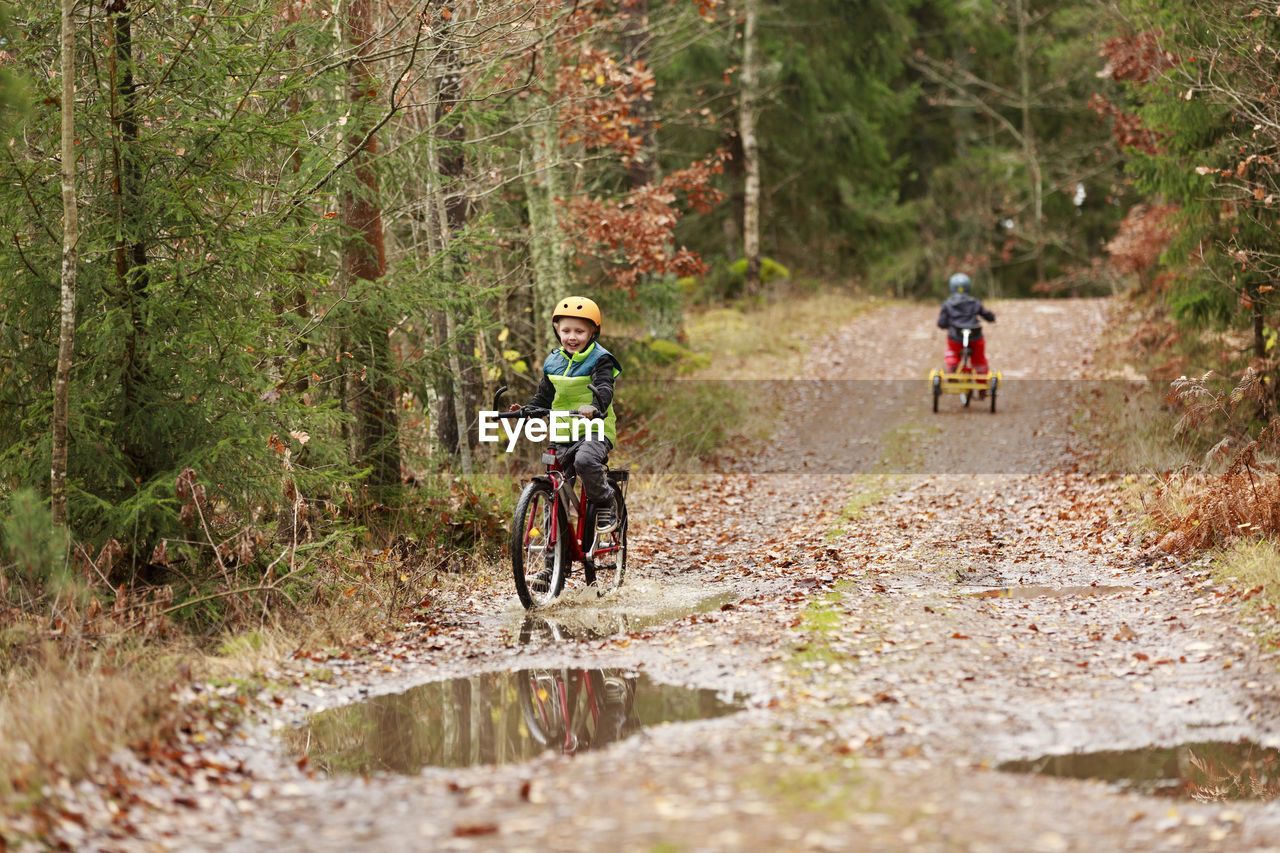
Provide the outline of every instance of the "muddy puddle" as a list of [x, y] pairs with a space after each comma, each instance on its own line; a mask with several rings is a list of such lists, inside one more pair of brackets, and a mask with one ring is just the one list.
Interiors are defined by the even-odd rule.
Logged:
[[529, 614], [522, 610], [513, 611], [509, 629], [522, 644], [552, 643], [573, 640], [583, 641], [601, 639], [620, 634], [632, 634], [688, 616], [718, 610], [737, 598], [731, 591], [709, 594], [706, 586], [639, 580], [601, 598], [591, 589], [574, 590], [551, 606]]
[[1125, 586], [1052, 586], [1019, 585], [1006, 587], [985, 588], [963, 592], [967, 597], [986, 598], [1013, 598], [1017, 599], [1047, 597], [1085, 596], [1103, 596], [1121, 593], [1137, 593], [1136, 588]]
[[1208, 802], [1234, 800], [1272, 800], [1280, 796], [1280, 751], [1247, 741], [1190, 743], [1171, 747], [1058, 755], [1002, 763], [996, 768], [1002, 771], [1105, 781], [1124, 789], [1157, 796]]
[[704, 689], [688, 689], [654, 682], [645, 675], [618, 669], [549, 668], [485, 673], [470, 677], [426, 684], [395, 694], [386, 695], [312, 715], [308, 724], [286, 734], [286, 743], [313, 768], [332, 774], [368, 774], [381, 771], [412, 775], [426, 767], [461, 767], [522, 762], [547, 753], [571, 755], [603, 747], [659, 724], [721, 717], [742, 708], [739, 698]]

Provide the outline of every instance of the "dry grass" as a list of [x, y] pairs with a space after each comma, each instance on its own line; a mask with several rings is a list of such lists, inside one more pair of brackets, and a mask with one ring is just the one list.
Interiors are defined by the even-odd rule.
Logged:
[[42, 785], [57, 778], [82, 779], [101, 758], [129, 744], [157, 737], [166, 726], [176, 702], [172, 693], [183, 669], [177, 657], [156, 655], [153, 650], [122, 661], [123, 653], [87, 652], [46, 644], [30, 650], [25, 661], [6, 669], [0, 698], [0, 796], [20, 801], [40, 798]]
[[726, 307], [704, 310], [689, 316], [685, 325], [689, 349], [712, 358], [707, 366], [690, 374], [693, 379], [769, 379], [793, 376], [804, 352], [836, 328], [881, 302], [853, 292], [841, 290], [787, 297], [755, 308]]
[[[1203, 380], [1112, 382], [1095, 394], [1092, 438], [1103, 467], [1126, 476], [1143, 504], [1143, 526], [1158, 537], [1157, 549], [1181, 555], [1207, 551], [1212, 555], [1217, 577], [1247, 591], [1241, 596], [1260, 604], [1263, 635], [1274, 633], [1275, 611], [1280, 604], [1280, 473], [1275, 462], [1262, 454], [1274, 445], [1276, 423], [1259, 433], [1247, 423], [1262, 387], [1248, 370], [1234, 390], [1213, 388]], [[1118, 378], [1143, 373], [1158, 376], [1204, 364], [1207, 352], [1224, 348], [1220, 335], [1189, 333], [1132, 313], [1127, 324], [1117, 316], [1112, 340], [1104, 344], [1098, 361]], [[1171, 386], [1181, 402], [1169, 400]], [[1227, 363], [1220, 355], [1212, 363]]]
[[1250, 539], [1239, 539], [1219, 553], [1214, 562], [1214, 573], [1218, 580], [1231, 583], [1244, 590], [1258, 590], [1257, 597], [1260, 603], [1269, 610], [1280, 607], [1280, 548], [1274, 540], [1255, 537]]
[[1115, 380], [1099, 384], [1092, 388], [1089, 409], [1092, 417], [1077, 419], [1075, 426], [1085, 434], [1090, 445], [1098, 451], [1098, 463], [1104, 470], [1121, 475], [1133, 475], [1139, 478], [1163, 477], [1186, 464], [1192, 453], [1191, 445], [1173, 432], [1176, 416], [1164, 401], [1164, 383]]

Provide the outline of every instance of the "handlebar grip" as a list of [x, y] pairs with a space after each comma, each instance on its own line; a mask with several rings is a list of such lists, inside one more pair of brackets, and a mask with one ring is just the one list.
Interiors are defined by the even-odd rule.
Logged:
[[546, 417], [550, 412], [549, 410], [532, 407], [523, 407], [515, 411], [501, 412], [496, 415], [500, 419], [525, 418], [535, 418]]

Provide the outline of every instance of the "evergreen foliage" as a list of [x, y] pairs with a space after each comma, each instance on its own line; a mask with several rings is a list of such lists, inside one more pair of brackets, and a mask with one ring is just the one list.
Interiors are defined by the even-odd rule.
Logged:
[[1125, 83], [1124, 101], [1153, 143], [1130, 145], [1127, 168], [1135, 186], [1146, 195], [1173, 206], [1176, 231], [1163, 260], [1174, 273], [1165, 295], [1176, 316], [1193, 325], [1252, 328], [1251, 356], [1268, 354], [1267, 316], [1274, 308], [1273, 282], [1277, 274], [1276, 207], [1277, 167], [1273, 156], [1280, 138], [1274, 131], [1274, 50], [1268, 47], [1280, 33], [1275, 17], [1242, 2], [1214, 3], [1184, 0], [1174, 3], [1127, 0], [1119, 5], [1120, 23], [1108, 46], [1110, 66]]
[[[361, 4], [377, 40], [362, 39], [353, 9], [261, 0], [191, 4], [116, 0], [80, 9], [76, 116], [80, 231], [76, 346], [70, 395], [69, 531], [84, 553], [125, 557], [94, 563], [111, 581], [170, 580], [176, 554], [232, 585], [231, 569], [251, 575], [338, 517], [377, 525], [385, 507], [411, 505], [434, 477], [487, 464], [473, 444], [475, 415], [499, 383], [530, 392], [548, 342], [547, 305], [565, 291], [596, 291], [610, 316], [666, 344], [632, 343], [642, 359], [670, 357], [688, 302], [735, 299], [741, 290], [741, 181], [737, 128], [741, 23], [725, 4], [690, 1], [574, 4], [489, 0], [466, 4]], [[764, 0], [760, 34], [763, 249], [766, 278], [859, 278], [872, 290], [926, 296], [962, 266], [996, 295], [1026, 293], [1040, 278], [1081, 280], [1124, 211], [1114, 157], [1098, 144], [1105, 129], [1083, 103], [1096, 87], [1096, 10], [1059, 0], [1028, 6], [1020, 0]], [[60, 265], [58, 17], [45, 3], [15, 0], [0, 63], [5, 152], [0, 158], [0, 337], [0, 474], [7, 490], [47, 494]], [[1142, 186], [1172, 198], [1196, 193], [1194, 178], [1154, 159]], [[1188, 126], [1182, 156], [1206, 150]], [[1222, 117], [1204, 104], [1206, 132]], [[1151, 98], [1152, 121], [1171, 101]], [[1187, 203], [1183, 216], [1212, 215]]]

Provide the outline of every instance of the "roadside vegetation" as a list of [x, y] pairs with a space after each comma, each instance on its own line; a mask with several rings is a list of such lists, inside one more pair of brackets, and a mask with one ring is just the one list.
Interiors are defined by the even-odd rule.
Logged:
[[[1274, 409], [1274, 369], [1261, 360], [1241, 356], [1249, 349], [1243, 338], [1220, 329], [1197, 329], [1179, 325], [1157, 304], [1138, 293], [1116, 305], [1114, 333], [1099, 353], [1097, 368], [1111, 379], [1088, 383], [1089, 404], [1076, 421], [1096, 452], [1099, 472], [1122, 481], [1132, 496], [1134, 513], [1154, 556], [1209, 560], [1217, 579], [1232, 586], [1248, 606], [1262, 639], [1274, 644], [1277, 632], [1274, 610], [1280, 603], [1280, 486], [1276, 437], [1280, 422]], [[1171, 365], [1187, 373], [1170, 377]]]

